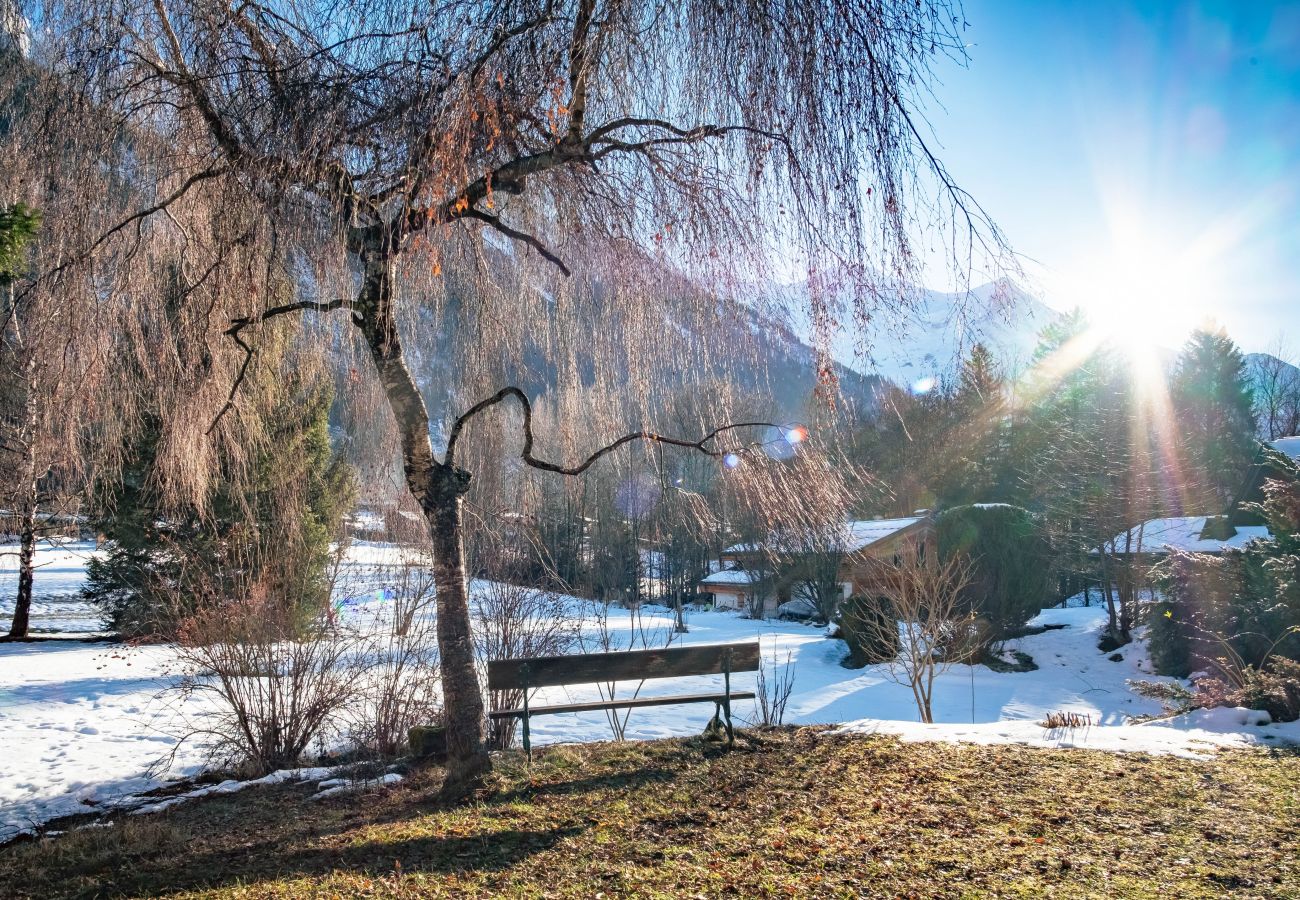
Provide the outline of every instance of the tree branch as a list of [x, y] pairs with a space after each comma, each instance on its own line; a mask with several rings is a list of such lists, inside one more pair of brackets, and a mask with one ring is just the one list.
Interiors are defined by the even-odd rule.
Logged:
[[536, 237], [507, 225], [498, 218], [475, 208], [470, 207], [461, 214], [461, 218], [473, 218], [483, 222], [510, 238], [527, 244], [532, 247], [544, 258], [556, 266], [566, 277], [571, 275], [570, 269], [558, 256], [551, 251]]
[[731, 423], [717, 427], [698, 440], [681, 439], [644, 430], [628, 433], [595, 451], [578, 465], [566, 466], [536, 458], [532, 452], [534, 441], [531, 404], [526, 395], [519, 387], [509, 386], [502, 389], [490, 397], [478, 402], [458, 418], [452, 426], [444, 462], [447, 467], [454, 467], [456, 444], [466, 424], [476, 415], [512, 397], [516, 399], [522, 408], [524, 419], [523, 423], [524, 443], [519, 457], [530, 467], [567, 476], [579, 476], [600, 459], [626, 444], [640, 440], [692, 449], [714, 458], [722, 456], [728, 451], [708, 447], [709, 442], [726, 431], [752, 427], [782, 427], [771, 422], [751, 422]]
[[233, 408], [236, 395], [245, 378], [255, 351], [241, 336], [242, 330], [252, 325], [258, 324], [272, 318], [298, 311], [329, 312], [341, 308], [352, 309], [352, 301], [342, 298], [323, 303], [312, 301], [301, 301], [274, 307], [255, 317], [242, 317], [231, 320], [231, 326], [223, 332], [236, 343], [245, 355], [229, 392], [227, 400], [205, 433], [210, 435], [227, 412]]

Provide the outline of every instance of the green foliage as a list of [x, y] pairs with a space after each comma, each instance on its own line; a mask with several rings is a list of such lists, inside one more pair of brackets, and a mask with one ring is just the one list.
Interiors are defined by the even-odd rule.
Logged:
[[1163, 600], [1149, 606], [1148, 650], [1155, 673], [1183, 678], [1190, 674], [1193, 665], [1192, 650], [1187, 620], [1183, 617], [1183, 604]]
[[[257, 578], [273, 572], [272, 591], [308, 612], [327, 601], [330, 544], [354, 498], [354, 475], [345, 461], [331, 450], [328, 429], [329, 391], [299, 386], [286, 392], [266, 416], [270, 430], [253, 455], [247, 470], [237, 475], [229, 466], [214, 486], [206, 508], [163, 509], [158, 502], [156, 460], [159, 426], [155, 420], [143, 429], [118, 479], [98, 485], [99, 503], [106, 512], [101, 531], [112, 541], [107, 557], [90, 562], [85, 597], [103, 609], [111, 627], [130, 637], [169, 636], [183, 619], [205, 604], [223, 601]], [[271, 566], [275, 557], [292, 553], [295, 566]]]
[[27, 246], [40, 228], [40, 213], [20, 202], [6, 207], [0, 207], [0, 287], [19, 277], [25, 267]]
[[854, 594], [842, 603], [840, 609], [840, 631], [851, 652], [843, 665], [848, 668], [857, 668], [894, 659], [899, 651], [899, 639], [897, 622], [890, 602], [886, 599]]
[[1218, 555], [1174, 553], [1156, 569], [1164, 600], [1154, 606], [1150, 616], [1151, 631], [1149, 641], [1156, 672], [1183, 677], [1195, 669], [1232, 672], [1235, 678], [1265, 669], [1273, 658], [1300, 660], [1300, 480], [1271, 480], [1264, 485], [1264, 502], [1253, 507], [1263, 519], [1273, 537], [1267, 541], [1254, 541], [1243, 550]]
[[1171, 392], [1188, 459], [1197, 476], [1192, 482], [1202, 489], [1201, 502], [1212, 508], [1222, 508], [1236, 497], [1254, 457], [1256, 425], [1253, 394], [1244, 356], [1222, 328], [1203, 328], [1193, 333], [1178, 359], [1171, 385]]
[[1000, 640], [1024, 624], [1041, 610], [1051, 588], [1052, 561], [1050, 548], [1039, 521], [1025, 509], [1005, 504], [983, 506], [962, 506], [945, 511], [935, 519], [940, 557], [944, 561], [961, 554], [972, 560], [972, 578], [964, 598], [965, 607], [988, 623], [990, 640]]

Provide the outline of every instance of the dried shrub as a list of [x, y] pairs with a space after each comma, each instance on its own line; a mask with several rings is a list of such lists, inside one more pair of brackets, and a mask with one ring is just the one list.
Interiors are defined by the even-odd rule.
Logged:
[[323, 739], [354, 695], [359, 674], [355, 640], [326, 616], [270, 591], [261, 579], [233, 600], [205, 603], [180, 626], [177, 653], [186, 672], [178, 687], [184, 699], [198, 695], [210, 701], [210, 707], [190, 724], [190, 736], [204, 740], [215, 762], [260, 775], [298, 764], [314, 740]]
[[[565, 654], [577, 643], [580, 623], [570, 609], [565, 597], [554, 592], [503, 582], [482, 582], [476, 593], [475, 624], [479, 655], [484, 660], [525, 658]], [[489, 743], [495, 749], [508, 749], [513, 742], [518, 723], [517, 718], [491, 720]], [[523, 701], [523, 690], [514, 689], [489, 692], [490, 710], [519, 708]]]

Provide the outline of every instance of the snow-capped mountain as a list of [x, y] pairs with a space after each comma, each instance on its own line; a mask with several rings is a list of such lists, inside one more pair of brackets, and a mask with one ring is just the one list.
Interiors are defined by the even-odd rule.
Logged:
[[[836, 310], [839, 322], [832, 332], [828, 348], [835, 362], [858, 373], [886, 378], [902, 386], [953, 372], [965, 352], [977, 341], [986, 345], [1009, 373], [1027, 364], [1043, 328], [1061, 315], [1032, 295], [1007, 281], [982, 285], [965, 292], [950, 293], [922, 290], [903, 313], [870, 325], [865, 332], [853, 324], [851, 309]], [[813, 345], [816, 339], [809, 309], [807, 285], [794, 285], [783, 288], [775, 304], [786, 325], [804, 344]]]

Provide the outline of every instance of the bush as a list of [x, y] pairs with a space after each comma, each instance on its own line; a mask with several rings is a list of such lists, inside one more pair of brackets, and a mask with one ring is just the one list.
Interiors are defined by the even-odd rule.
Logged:
[[1268, 712], [1274, 723], [1300, 720], [1300, 662], [1275, 657], [1264, 670], [1248, 670], [1237, 686], [1220, 678], [1204, 679], [1197, 683], [1194, 705], [1205, 708], [1222, 707], [1241, 707]]
[[848, 645], [850, 653], [844, 662], [846, 668], [860, 668], [870, 664], [887, 662], [895, 658], [899, 650], [898, 630], [892, 606], [886, 598], [874, 598], [862, 595], [853, 595], [842, 603], [840, 610], [840, 634]]
[[1193, 660], [1191, 640], [1182, 613], [1182, 606], [1167, 600], [1162, 600], [1148, 607], [1149, 624], [1148, 639], [1148, 648], [1154, 671], [1159, 674], [1182, 678], [1186, 678], [1192, 670]]
[[264, 577], [249, 585], [233, 600], [209, 598], [179, 626], [177, 653], [185, 674], [177, 688], [182, 697], [199, 693], [211, 702], [193, 707], [204, 710], [190, 724], [192, 736], [202, 739], [213, 761], [259, 775], [298, 765], [312, 743], [337, 726], [337, 717], [354, 695], [361, 668], [354, 642], [325, 617], [304, 622], [301, 604], [277, 595], [267, 587], [274, 580]]
[[1226, 664], [1238, 669], [1263, 669], [1272, 657], [1300, 658], [1300, 598], [1280, 576], [1292, 577], [1282, 564], [1291, 566], [1290, 556], [1278, 557], [1275, 542], [1258, 542], [1243, 551], [1231, 551], [1218, 555], [1173, 552], [1156, 570], [1156, 579], [1164, 599], [1150, 607], [1148, 616], [1150, 653], [1157, 673], [1183, 678], [1196, 669], [1222, 672]]
[[988, 638], [992, 641], [1004, 639], [1040, 612], [1052, 586], [1052, 557], [1049, 544], [1037, 519], [1023, 508], [1000, 504], [955, 507], [940, 514], [936, 520], [940, 559], [944, 562], [959, 554], [972, 560], [972, 581], [962, 594], [967, 609], [988, 623]]

